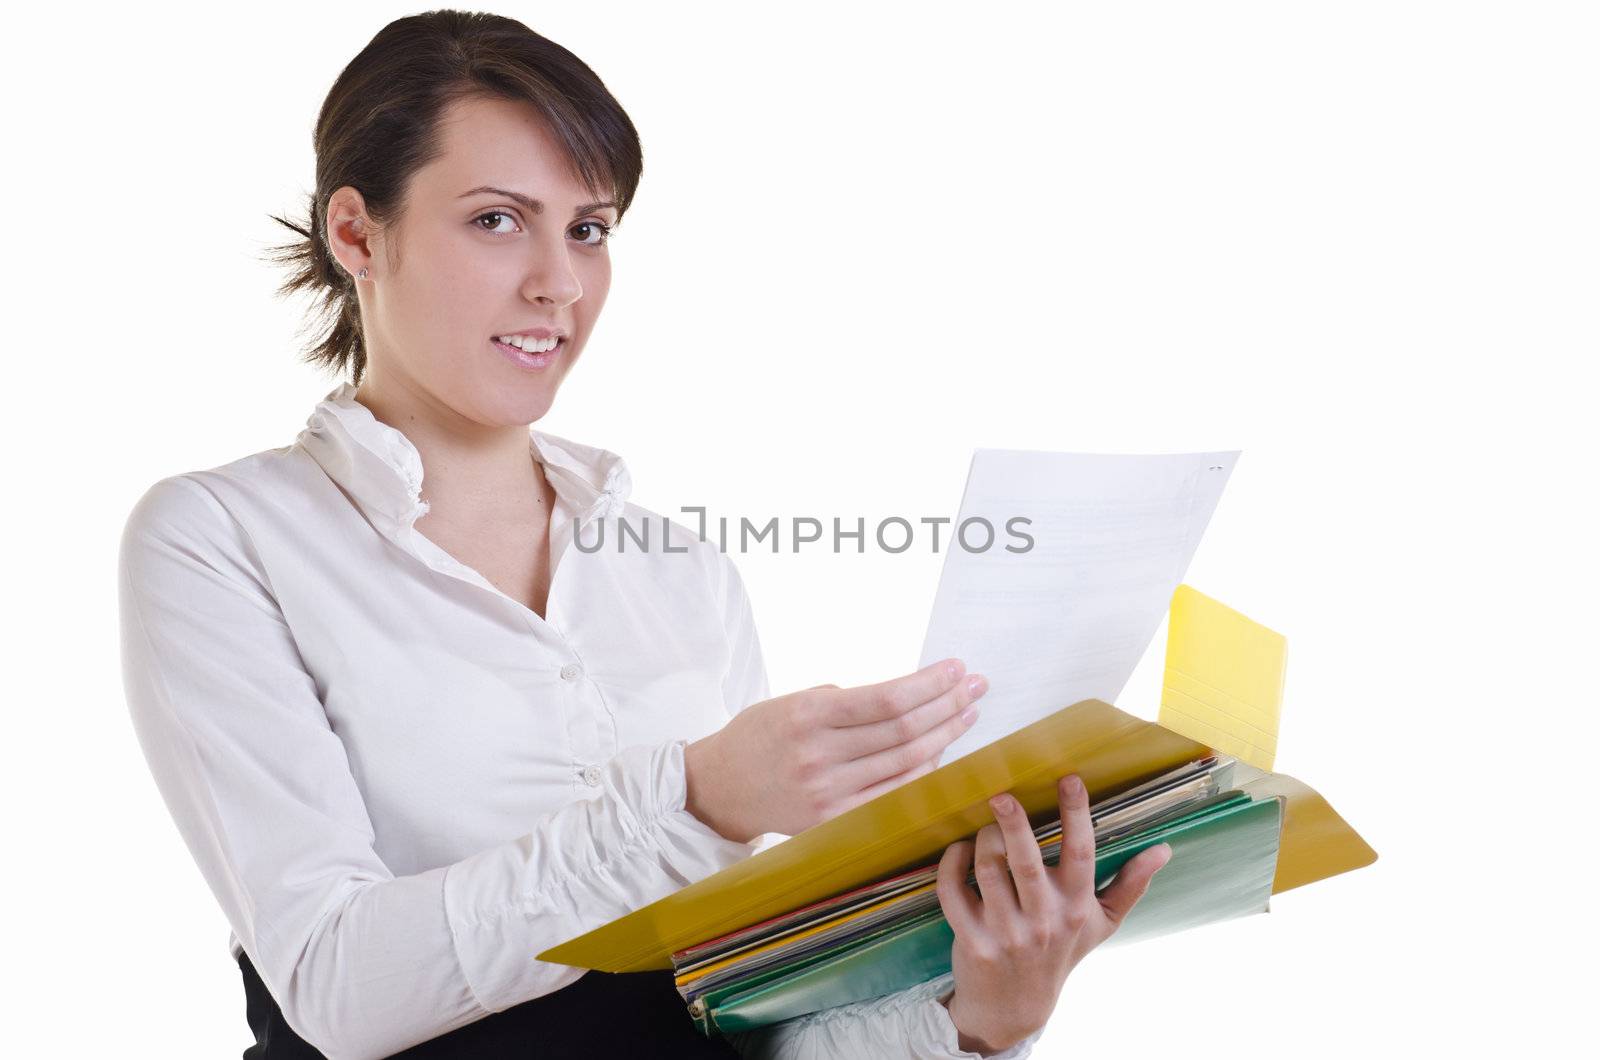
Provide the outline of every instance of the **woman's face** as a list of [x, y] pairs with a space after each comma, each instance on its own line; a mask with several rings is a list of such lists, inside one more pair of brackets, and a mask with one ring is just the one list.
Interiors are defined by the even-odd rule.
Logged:
[[[367, 258], [353, 265], [369, 267], [369, 280], [358, 284], [367, 354], [366, 375], [394, 401], [400, 389], [412, 401], [489, 426], [528, 424], [542, 418], [551, 405], [558, 387], [585, 346], [609, 291], [611, 268], [606, 236], [619, 217], [615, 206], [595, 204], [609, 196], [582, 186], [568, 170], [565, 154], [531, 104], [478, 97], [456, 103], [442, 116], [442, 154], [411, 177], [398, 225], [378, 233], [354, 225], [355, 237], [367, 231]], [[530, 356], [505, 347], [496, 338], [545, 327], [564, 337], [553, 353]], [[359, 195], [345, 187], [330, 202], [329, 232], [339, 221], [342, 196], [346, 220], [359, 216]]]

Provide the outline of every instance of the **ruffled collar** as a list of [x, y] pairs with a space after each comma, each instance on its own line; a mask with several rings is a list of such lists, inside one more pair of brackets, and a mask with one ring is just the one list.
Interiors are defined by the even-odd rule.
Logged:
[[[356, 386], [344, 381], [317, 404], [297, 440], [336, 483], [385, 531], [399, 536], [429, 509], [422, 497], [423, 467], [419, 450], [401, 431], [377, 419], [369, 409], [354, 398]], [[607, 516], [621, 516], [632, 485], [626, 466], [617, 454], [535, 430], [529, 425], [530, 452], [539, 461], [560, 502], [580, 523]]]

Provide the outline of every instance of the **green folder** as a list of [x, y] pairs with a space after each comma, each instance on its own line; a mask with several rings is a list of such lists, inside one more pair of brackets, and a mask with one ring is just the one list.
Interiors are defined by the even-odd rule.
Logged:
[[[1096, 887], [1106, 885], [1129, 859], [1145, 848], [1165, 842], [1172, 846], [1172, 857], [1107, 945], [1145, 938], [1267, 910], [1277, 866], [1284, 800], [1280, 795], [1255, 798], [1241, 792], [1236, 797], [1170, 820], [1140, 834], [1103, 845], [1096, 853]], [[934, 910], [788, 966], [712, 991], [697, 1000], [690, 1010], [704, 1033], [746, 1031], [827, 1008], [894, 993], [950, 972], [953, 932], [940, 911]]]

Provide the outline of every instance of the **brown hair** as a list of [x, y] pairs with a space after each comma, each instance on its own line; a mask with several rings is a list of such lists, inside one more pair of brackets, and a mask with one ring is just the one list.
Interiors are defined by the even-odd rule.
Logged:
[[305, 225], [271, 214], [301, 238], [269, 249], [268, 258], [292, 271], [278, 289], [282, 296], [304, 291], [317, 297], [317, 337], [305, 350], [303, 361], [342, 373], [349, 369], [352, 383], [360, 383], [366, 360], [354, 282], [331, 254], [324, 225], [329, 198], [346, 184], [361, 192], [369, 215], [380, 226], [399, 221], [409, 177], [440, 154], [439, 120], [450, 103], [477, 95], [533, 103], [567, 151], [569, 167], [579, 181], [617, 204], [619, 222], [631, 201], [642, 173], [642, 154], [635, 126], [595, 73], [571, 52], [508, 17], [447, 9], [401, 18], [385, 26], [340, 73], [321, 107], [313, 133], [317, 178]]

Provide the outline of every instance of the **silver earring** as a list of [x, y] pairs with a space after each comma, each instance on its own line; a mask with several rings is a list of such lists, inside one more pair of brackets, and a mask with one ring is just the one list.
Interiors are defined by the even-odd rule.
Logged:
[[369, 272], [368, 268], [362, 267], [357, 274], [357, 278], [363, 280], [367, 279]]

